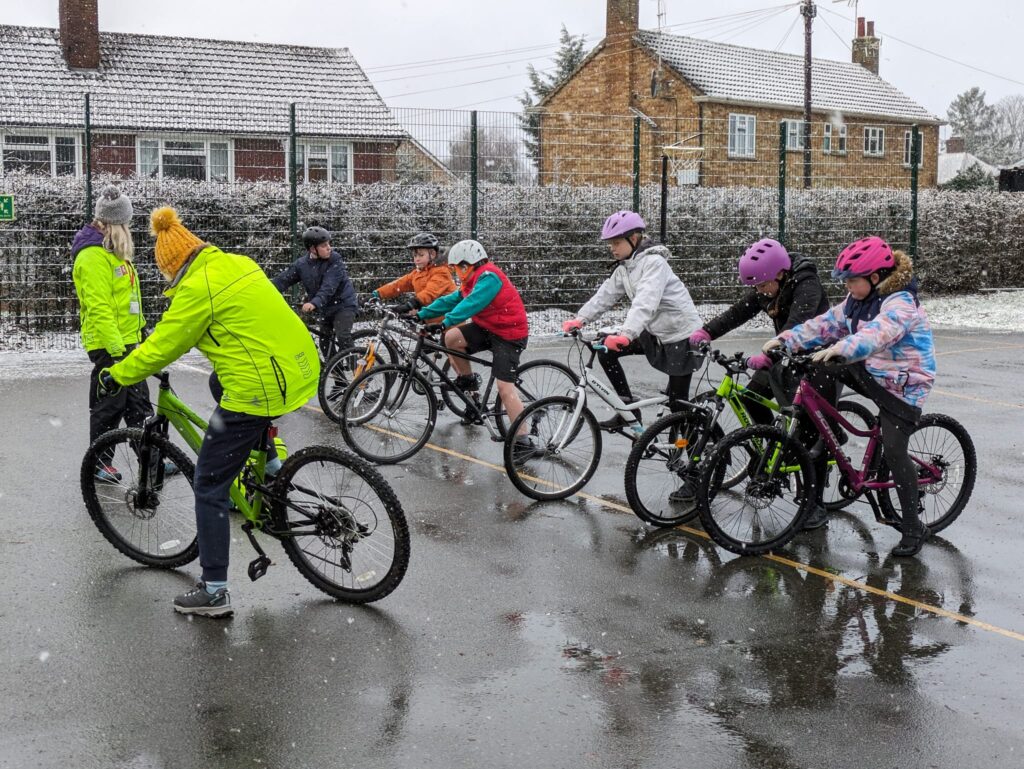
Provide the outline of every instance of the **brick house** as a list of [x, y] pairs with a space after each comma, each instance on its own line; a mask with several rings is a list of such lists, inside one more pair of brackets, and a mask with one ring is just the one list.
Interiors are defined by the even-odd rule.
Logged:
[[[781, 120], [786, 122], [787, 183], [796, 185], [803, 181], [803, 57], [639, 29], [639, 0], [607, 0], [606, 36], [568, 77], [540, 103], [539, 174], [542, 183], [629, 184], [633, 169], [634, 117], [640, 117], [641, 182], [654, 183], [660, 176], [662, 154], [689, 162], [679, 164], [674, 183], [710, 186], [765, 186], [777, 183]], [[923, 139], [919, 181], [923, 187], [936, 185], [939, 125], [943, 122], [878, 76], [879, 42], [872, 24], [859, 19], [859, 33], [852, 46], [853, 62], [812, 59], [812, 183], [830, 186], [909, 187], [911, 127], [917, 125]]]
[[360, 184], [395, 179], [396, 165], [418, 166], [432, 176], [443, 178], [449, 172], [399, 125], [349, 50], [100, 32], [96, 0], [60, 0], [60, 29], [0, 26], [0, 175], [15, 168], [53, 175], [81, 176], [85, 168], [85, 93], [90, 94], [91, 154], [93, 172], [158, 179], [181, 178], [208, 181], [286, 180], [289, 166], [289, 103], [296, 102], [297, 168], [299, 182], [322, 181], [345, 184]]

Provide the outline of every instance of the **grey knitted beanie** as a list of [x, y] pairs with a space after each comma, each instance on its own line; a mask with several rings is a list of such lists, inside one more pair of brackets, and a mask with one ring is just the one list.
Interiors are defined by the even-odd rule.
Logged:
[[130, 199], [116, 187], [108, 184], [102, 191], [96, 205], [95, 218], [107, 224], [129, 224], [133, 214], [133, 208]]

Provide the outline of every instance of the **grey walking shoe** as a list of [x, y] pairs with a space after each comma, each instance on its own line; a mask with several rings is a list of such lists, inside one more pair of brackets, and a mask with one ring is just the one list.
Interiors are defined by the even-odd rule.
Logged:
[[233, 613], [229, 592], [227, 588], [221, 588], [212, 594], [207, 591], [205, 582], [201, 581], [191, 590], [175, 598], [173, 604], [175, 612], [186, 614], [192, 614], [211, 617], [230, 617]]

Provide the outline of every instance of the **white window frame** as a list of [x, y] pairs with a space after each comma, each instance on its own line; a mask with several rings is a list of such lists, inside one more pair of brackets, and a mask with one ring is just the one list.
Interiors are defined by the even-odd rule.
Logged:
[[[823, 127], [823, 154], [842, 156], [847, 154], [847, 125], [843, 124], [839, 125], [838, 135], [834, 132], [832, 123], [826, 122]], [[838, 143], [838, 149], [833, 148], [833, 139]]]
[[793, 152], [803, 151], [804, 147], [803, 138], [803, 120], [789, 119], [782, 120], [786, 126], [786, 151]]
[[[876, 126], [864, 126], [864, 142], [863, 153], [865, 157], [881, 158], [885, 156], [885, 128]], [[873, 142], [877, 142], [877, 149], [870, 150]]]
[[[231, 137], [214, 135], [176, 134], [160, 134], [156, 135], [138, 134], [135, 141], [136, 145], [136, 175], [141, 178], [151, 178], [160, 180], [178, 178], [176, 177], [165, 177], [163, 159], [166, 152], [166, 142], [180, 142], [203, 143], [201, 154], [205, 160], [205, 181], [218, 181], [222, 183], [230, 183], [235, 181], [234, 141]], [[211, 144], [226, 144], [228, 161], [227, 176], [225, 180], [211, 180]], [[143, 176], [142, 163], [143, 144], [157, 142], [157, 173], [155, 177]], [[171, 150], [185, 154], [194, 154], [182, 150]], [[198, 150], [193, 153], [200, 156]]]
[[[325, 158], [327, 162], [327, 184], [342, 184], [350, 186], [354, 184], [354, 142], [333, 140], [326, 138], [322, 140], [312, 139], [301, 139], [297, 142], [298, 150], [297, 156], [298, 164], [298, 183], [309, 183], [309, 170], [310, 146], [324, 146], [326, 151], [322, 156], [318, 152], [316, 156]], [[346, 179], [335, 179], [332, 153], [338, 150], [344, 151], [346, 155]], [[290, 172], [291, 152], [288, 152], [287, 166]]]
[[[8, 145], [12, 143], [8, 138], [20, 136], [32, 136], [45, 137], [49, 140], [46, 147], [50, 155], [50, 167], [49, 176], [55, 179], [57, 162], [56, 155], [56, 141], [57, 137], [66, 138], [72, 138], [74, 142], [74, 174], [67, 177], [81, 178], [83, 174], [83, 141], [82, 136], [79, 132], [63, 130], [23, 128], [15, 129], [0, 129], [0, 177], [4, 176], [4, 156]], [[17, 147], [39, 150], [43, 150], [43, 145], [19, 145], [13, 143]]]
[[[756, 158], [756, 116], [751, 114], [730, 113], [728, 120], [728, 158]], [[740, 140], [742, 138], [744, 147], [740, 148]], [[741, 122], [743, 131], [742, 136], [740, 132]]]
[[[904, 135], [903, 164], [906, 168], [911, 168], [912, 137], [914, 133], [910, 130], [905, 130]], [[925, 138], [923, 133], [919, 133], [920, 139], [920, 154], [918, 162], [918, 168], [922, 168], [924, 158]]]

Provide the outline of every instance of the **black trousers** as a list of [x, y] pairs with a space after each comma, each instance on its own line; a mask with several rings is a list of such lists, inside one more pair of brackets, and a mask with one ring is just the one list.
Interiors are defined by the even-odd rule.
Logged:
[[[101, 371], [117, 362], [105, 349], [96, 349], [87, 353], [94, 365], [89, 380], [90, 444], [104, 433], [118, 427], [123, 419], [129, 427], [140, 427], [153, 413], [148, 386], [145, 380], [134, 385], [123, 387], [118, 393], [99, 399], [97, 393], [98, 378]], [[126, 354], [134, 349], [134, 345], [126, 348]]]
[[[622, 357], [630, 355], [647, 355], [639, 339], [632, 341], [628, 346], [616, 352], [609, 351], [599, 352], [598, 357], [599, 362], [615, 392], [622, 398], [624, 402], [629, 403], [633, 398], [625, 373], [619, 361]], [[670, 409], [674, 411], [678, 410], [678, 406], [674, 406], [672, 402], [686, 401], [689, 397], [691, 378], [692, 374], [688, 373], [684, 375], [670, 375], [666, 392], [670, 399]]]
[[330, 343], [331, 334], [336, 341], [338, 352], [352, 346], [352, 340], [351, 335], [357, 312], [355, 309], [347, 310], [340, 310], [332, 315], [321, 320], [321, 328], [322, 336], [320, 340], [321, 353], [326, 356]]

